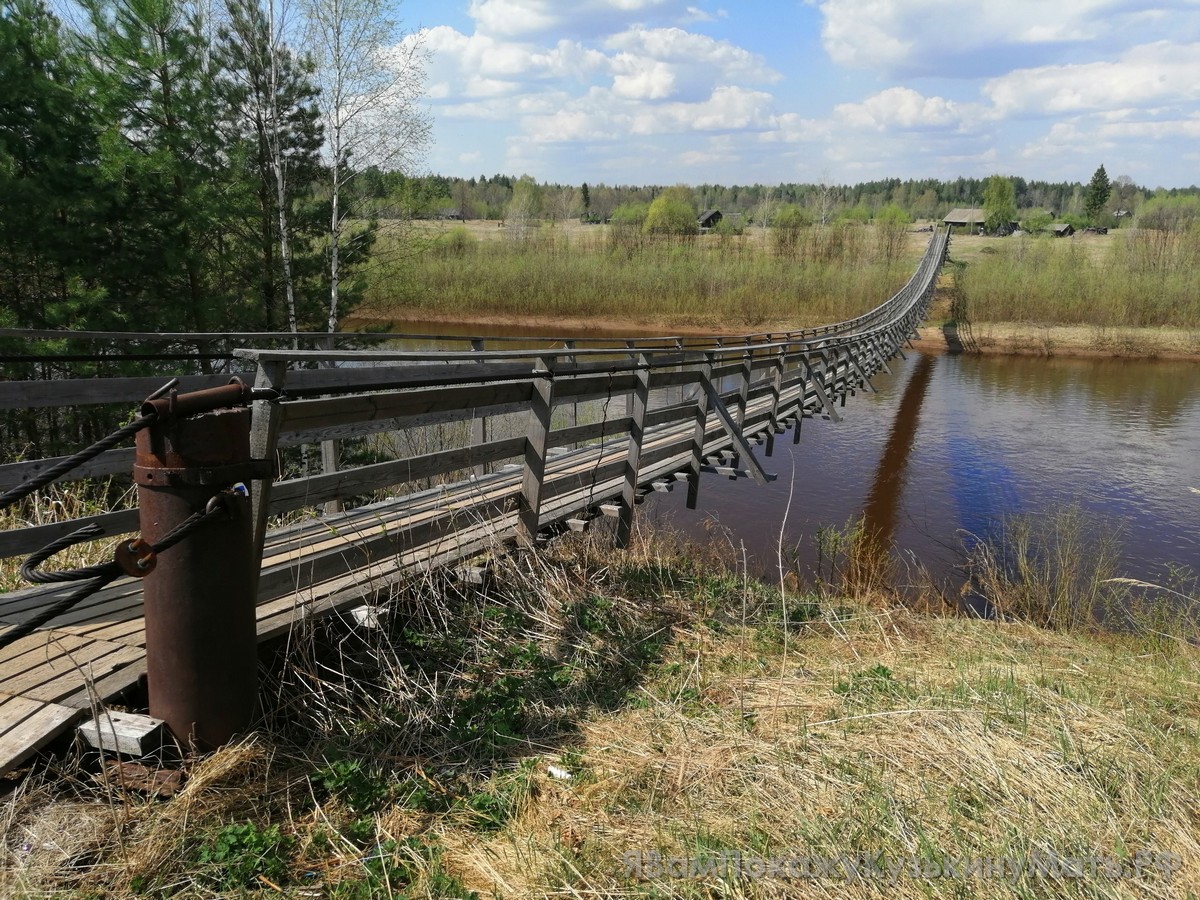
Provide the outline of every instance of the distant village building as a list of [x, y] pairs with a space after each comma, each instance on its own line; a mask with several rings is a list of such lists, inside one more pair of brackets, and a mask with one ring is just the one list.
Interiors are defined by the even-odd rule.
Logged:
[[702, 212], [698, 218], [698, 226], [702, 229], [710, 229], [716, 226], [722, 219], [722, 214], [719, 210], [711, 209]]
[[957, 208], [952, 210], [945, 216], [944, 223], [949, 226], [974, 230], [984, 225], [988, 215], [983, 209], [975, 208]]
[[[986, 221], [988, 217], [985, 209], [975, 208], [957, 208], [949, 212], [944, 219], [946, 225], [961, 228], [965, 228], [972, 232], [982, 233]], [[1019, 230], [1019, 222], [1009, 222], [997, 229], [997, 234], [1006, 235]]]
[[1051, 230], [1054, 235], [1058, 237], [1071, 237], [1075, 232], [1074, 227], [1068, 223], [1056, 223], [1051, 226]]

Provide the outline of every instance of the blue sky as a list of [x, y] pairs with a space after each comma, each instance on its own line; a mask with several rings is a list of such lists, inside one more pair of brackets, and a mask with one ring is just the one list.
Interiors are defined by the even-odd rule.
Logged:
[[408, 31], [419, 31], [431, 55], [426, 89], [436, 128], [425, 166], [442, 175], [528, 174], [540, 181], [611, 184], [857, 182], [879, 178], [984, 176], [999, 173], [1037, 179], [1086, 181], [1101, 162], [1113, 179], [1122, 174], [1150, 187], [1200, 185], [1200, 0], [596, 0], [402, 0], [396, 11]]

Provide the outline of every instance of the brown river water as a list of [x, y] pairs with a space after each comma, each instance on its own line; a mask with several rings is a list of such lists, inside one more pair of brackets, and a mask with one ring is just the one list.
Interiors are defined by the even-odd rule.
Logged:
[[[1164, 584], [1183, 568], [1200, 573], [1200, 492], [1200, 435], [1200, 362], [923, 354], [911, 352], [873, 379], [878, 394], [861, 392], [847, 402], [842, 423], [806, 419], [797, 445], [789, 432], [777, 438], [773, 458], [759, 457], [778, 480], [765, 486], [705, 474], [697, 511], [686, 510], [686, 490], [652, 495], [639, 511], [640, 522], [671, 527], [698, 541], [720, 540], [734, 548], [753, 574], [777, 578], [781, 563], [808, 578], [818, 569], [818, 530], [861, 520], [914, 570], [920, 565], [947, 589], [961, 582], [964, 547], [995, 534], [1007, 516], [1047, 517], [1074, 509], [1087, 530], [1117, 532], [1123, 575]], [[413, 333], [522, 335], [520, 328], [413, 323], [404, 327]], [[403, 341], [394, 346], [415, 350], [420, 343]], [[602, 336], [593, 330], [563, 336]]]

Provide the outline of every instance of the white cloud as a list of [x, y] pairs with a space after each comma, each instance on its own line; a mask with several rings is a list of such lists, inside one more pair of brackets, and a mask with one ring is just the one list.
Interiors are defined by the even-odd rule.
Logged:
[[827, 53], [838, 64], [892, 74], [935, 73], [950, 77], [997, 73], [1018, 66], [1036, 65], [1062, 58], [1065, 49], [1099, 41], [1114, 41], [1119, 45], [1142, 39], [1159, 28], [1169, 11], [1176, 26], [1200, 33], [1200, 5], [1193, 0], [1162, 0], [1149, 4], [1141, 0], [972, 0], [818, 0], [823, 19], [822, 39]]
[[1130, 49], [1116, 61], [1064, 66], [1049, 66], [1015, 71], [987, 82], [981, 91], [993, 102], [996, 115], [1006, 117], [1022, 113], [1057, 114], [1164, 103], [1193, 102], [1200, 98], [1200, 44], [1180, 45], [1162, 41]]
[[761, 57], [727, 41], [719, 41], [707, 36], [688, 32], [679, 28], [632, 28], [605, 40], [606, 48], [622, 51], [627, 55], [713, 70], [718, 78], [741, 81], [764, 82], [777, 82], [780, 77]]
[[618, 71], [613, 80], [613, 91], [617, 96], [634, 100], [660, 100], [672, 96], [676, 90], [676, 76], [673, 67], [663, 62], [621, 54], [614, 61], [614, 67]]
[[926, 97], [911, 89], [902, 87], [893, 87], [876, 94], [859, 103], [838, 104], [834, 109], [835, 116], [852, 127], [872, 129], [881, 131], [891, 128], [914, 130], [957, 126], [961, 120], [961, 111], [955, 102], [939, 97]]

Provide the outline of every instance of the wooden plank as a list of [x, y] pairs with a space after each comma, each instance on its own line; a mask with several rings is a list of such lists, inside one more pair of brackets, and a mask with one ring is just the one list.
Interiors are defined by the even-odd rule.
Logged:
[[82, 715], [81, 711], [51, 703], [36, 701], [21, 697], [0, 693], [0, 774], [7, 773], [18, 766], [34, 753], [68, 730]]
[[326, 368], [314, 370], [295, 370], [289, 373], [287, 391], [290, 397], [311, 397], [316, 395], [355, 392], [403, 390], [528, 379], [531, 365], [516, 363], [487, 363], [482, 359], [480, 362], [452, 364], [417, 364], [383, 367], [360, 367]]
[[527, 402], [516, 402], [470, 409], [446, 411], [421, 415], [374, 420], [366, 422], [352, 422], [337, 426], [302, 429], [279, 436], [278, 447], [288, 447], [316, 443], [323, 440], [353, 438], [399, 430], [464, 422], [470, 415], [485, 415], [491, 418], [527, 411]]
[[620, 416], [599, 422], [555, 430], [549, 434], [547, 447], [556, 448], [600, 438], [610, 438], [628, 432], [631, 421], [629, 417]]
[[[139, 404], [148, 396], [170, 380], [170, 376], [134, 377], [42, 380], [29, 381], [0, 382], [0, 409], [22, 409], [128, 403]], [[229, 382], [230, 374], [219, 375], [180, 375], [178, 389], [183, 392], [219, 386]]]
[[533, 388], [531, 381], [470, 387], [433, 388], [419, 391], [356, 395], [326, 399], [304, 400], [281, 404], [282, 414], [281, 432], [286, 432], [382, 419], [394, 419], [406, 416], [454, 410], [461, 413], [465, 419], [469, 410], [491, 405], [518, 402], [528, 402]]
[[645, 420], [650, 391], [650, 373], [648, 359], [643, 354], [638, 361], [641, 365], [637, 372], [637, 383], [633, 396], [627, 453], [625, 463], [625, 481], [622, 493], [622, 506], [615, 537], [616, 545], [621, 548], [627, 547], [632, 534], [634, 504], [637, 491], [641, 456], [645, 434]]
[[689, 487], [686, 508], [696, 510], [698, 502], [698, 493], [703, 461], [705, 439], [707, 432], [708, 411], [711, 383], [711, 374], [713, 370], [712, 360], [710, 356], [700, 371], [703, 389], [697, 399], [693, 416], [693, 434], [691, 458], [688, 463], [689, 473]]
[[103, 539], [137, 531], [139, 527], [139, 510], [133, 509], [99, 514], [78, 519], [0, 532], [0, 558], [29, 554], [46, 546], [53, 541], [90, 524], [98, 525], [103, 531]]
[[[275, 461], [283, 415], [279, 403], [264, 399], [253, 401], [251, 410], [250, 456], [254, 459]], [[251, 494], [252, 538], [254, 545], [254, 558], [261, 561], [269, 516], [274, 477], [274, 472], [269, 476], [253, 480], [250, 486]], [[262, 363], [255, 374], [254, 389], [258, 391], [272, 391], [277, 395], [282, 392], [286, 385], [287, 372], [286, 365], [278, 363]]]
[[764, 472], [743, 435], [739, 425], [726, 409], [715, 389], [709, 382], [706, 387], [710, 403], [722, 421], [739, 452], [739, 456], [745, 460], [755, 481], [761, 484], [765, 484], [774, 478]]
[[469, 468], [476, 464], [491, 463], [521, 455], [524, 449], [525, 438], [512, 438], [481, 445], [442, 451], [315, 476], [276, 483], [273, 487], [271, 511], [277, 513], [320, 504], [334, 498], [348, 498], [393, 485]]
[[101, 640], [85, 639], [81, 645], [13, 678], [3, 680], [4, 691], [47, 702], [57, 702], [77, 692], [81, 685], [90, 684], [144, 657], [143, 649]]
[[534, 379], [526, 438], [518, 523], [518, 540], [527, 547], [534, 547], [539, 527], [539, 516], [546, 472], [547, 450], [547, 437], [550, 430], [555, 388], [555, 382], [552, 359], [546, 358], [540, 361], [546, 372], [545, 376]]
[[[63, 483], [118, 474], [129, 474], [132, 470], [135, 454], [133, 448], [108, 450], [57, 479], [55, 483]], [[62, 462], [67, 457], [54, 457], [0, 465], [0, 491], [6, 491], [30, 480]]]

